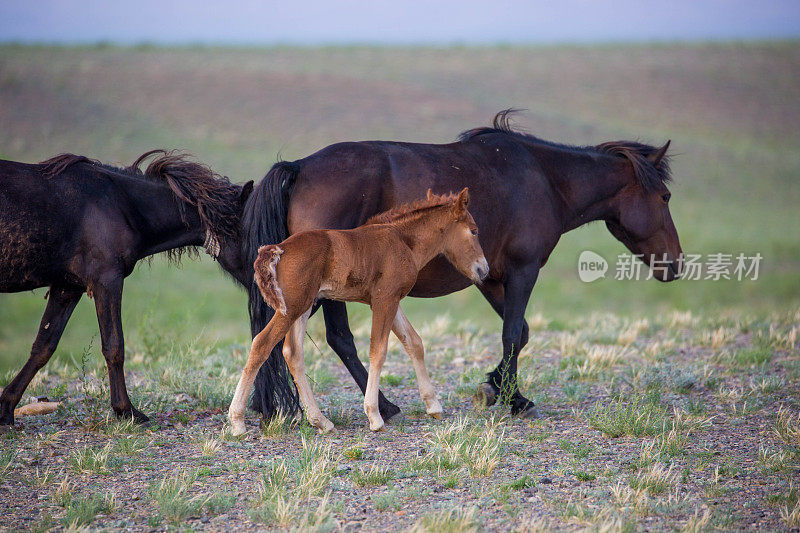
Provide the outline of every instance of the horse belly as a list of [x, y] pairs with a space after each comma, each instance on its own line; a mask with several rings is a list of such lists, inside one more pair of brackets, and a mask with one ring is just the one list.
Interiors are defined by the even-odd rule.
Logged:
[[460, 273], [445, 259], [441, 257], [437, 257], [430, 262], [420, 271], [415, 284], [409, 295], [413, 297], [421, 297], [426, 298], [443, 296], [455, 292], [462, 290], [472, 285], [471, 281]]
[[7, 217], [0, 217], [0, 292], [15, 292], [29, 290], [53, 284], [54, 271], [53, 263], [56, 250], [48, 237], [48, 231], [32, 220], [20, 218], [14, 219]]

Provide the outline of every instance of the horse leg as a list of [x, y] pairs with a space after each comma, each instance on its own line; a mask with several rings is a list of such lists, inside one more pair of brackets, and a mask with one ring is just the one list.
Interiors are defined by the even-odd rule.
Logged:
[[286, 360], [289, 370], [295, 381], [301, 401], [305, 410], [306, 416], [312, 426], [317, 427], [321, 433], [328, 433], [334, 429], [334, 424], [323, 415], [316, 401], [306, 375], [303, 348], [303, 343], [306, 332], [307, 322], [311, 313], [311, 308], [295, 321], [285, 339], [283, 349], [283, 354]]
[[410, 357], [417, 377], [418, 386], [421, 397], [426, 407], [427, 414], [437, 419], [441, 419], [443, 411], [436, 392], [425, 367], [424, 356], [424, 346], [420, 337], [410, 323], [399, 306], [391, 329], [395, 334], [402, 344]]
[[[326, 337], [329, 345], [339, 357], [364, 395], [368, 378], [368, 372], [358, 357], [352, 334], [349, 326], [346, 306], [344, 302], [329, 300], [323, 300], [322, 305], [326, 329]], [[379, 410], [384, 420], [388, 420], [401, 412], [399, 407], [386, 399], [379, 389]]]
[[51, 287], [47, 305], [41, 320], [37, 336], [32, 346], [29, 359], [17, 375], [4, 389], [0, 398], [0, 425], [13, 425], [14, 421], [13, 411], [33, 377], [49, 360], [55, 351], [67, 323], [75, 307], [83, 294], [82, 290]]
[[389, 334], [397, 311], [399, 301], [383, 302], [372, 306], [373, 312], [369, 359], [370, 365], [364, 403], [364, 409], [369, 421], [370, 429], [375, 432], [383, 428], [384, 422], [378, 409], [378, 392], [381, 372], [385, 361]]
[[538, 417], [538, 411], [533, 403], [521, 394], [518, 387], [517, 374], [517, 361], [519, 353], [527, 338], [523, 338], [525, 320], [524, 315], [531, 292], [538, 276], [539, 268], [539, 262], [534, 262], [525, 267], [509, 272], [504, 284], [503, 327], [502, 339], [503, 343], [503, 357], [497, 368], [488, 374], [487, 382], [493, 389], [497, 395], [510, 404], [512, 414], [528, 418]]
[[246, 433], [244, 418], [247, 399], [251, 391], [257, 373], [277, 343], [285, 337], [294, 320], [281, 313], [275, 313], [265, 328], [253, 338], [249, 355], [238, 384], [229, 409], [229, 419], [231, 423], [233, 436], [237, 436]]
[[95, 305], [101, 336], [101, 348], [107, 365], [110, 383], [110, 392], [112, 409], [117, 417], [127, 417], [132, 418], [138, 423], [146, 423], [150, 419], [134, 407], [131, 402], [127, 392], [124, 373], [124, 342], [122, 322], [121, 307], [123, 284], [123, 277], [117, 273], [113, 273], [96, 280], [91, 286], [95, 301]]
[[[505, 293], [503, 284], [495, 280], [486, 280], [483, 284], [478, 287], [480, 291], [494, 310], [502, 319], [504, 314]], [[474, 402], [487, 406], [491, 406], [495, 404], [499, 393], [499, 388], [488, 382], [484, 382], [479, 385], [474, 398]], [[527, 344], [529, 337], [529, 329], [527, 321], [523, 320], [522, 325], [522, 334], [519, 345], [519, 351]]]

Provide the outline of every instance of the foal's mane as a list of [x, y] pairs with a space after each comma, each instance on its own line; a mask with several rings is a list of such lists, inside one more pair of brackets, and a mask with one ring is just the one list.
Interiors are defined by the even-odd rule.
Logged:
[[[216, 173], [207, 166], [192, 160], [189, 155], [175, 151], [157, 149], [142, 154], [129, 166], [124, 168], [108, 165], [82, 155], [62, 154], [41, 162], [45, 176], [51, 178], [59, 175], [72, 166], [78, 164], [85, 164], [106, 175], [131, 177], [165, 181], [176, 200], [181, 218], [187, 224], [186, 211], [188, 206], [195, 208], [205, 228], [217, 239], [237, 237], [240, 229], [240, 218], [238, 210], [238, 199], [241, 187], [231, 183], [229, 179]], [[167, 252], [170, 259], [178, 260], [184, 249], [178, 249]], [[142, 162], [157, 155], [142, 172], [141, 168]]]
[[523, 131], [513, 129], [511, 125], [511, 118], [521, 110], [511, 108], [500, 111], [496, 114], [491, 127], [479, 127], [462, 132], [457, 139], [462, 142], [467, 142], [477, 137], [489, 134], [503, 134], [522, 141], [564, 150], [571, 153], [591, 153], [608, 155], [627, 159], [633, 167], [635, 177], [645, 190], [652, 190], [671, 181], [671, 175], [669, 161], [669, 156], [664, 156], [658, 165], [653, 165], [647, 157], [658, 152], [659, 148], [634, 141], [611, 141], [592, 146], [578, 146], [563, 144], [545, 140]]
[[370, 217], [365, 223], [365, 225], [380, 224], [387, 224], [401, 222], [420, 215], [425, 214], [434, 209], [447, 206], [451, 206], [459, 196], [450, 192], [450, 194], [439, 195], [433, 194], [424, 199], [418, 200], [412, 203], [400, 205], [383, 212]]

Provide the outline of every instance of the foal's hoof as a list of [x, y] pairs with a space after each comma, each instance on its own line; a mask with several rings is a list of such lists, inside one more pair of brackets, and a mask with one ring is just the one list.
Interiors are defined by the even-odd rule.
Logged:
[[374, 432], [378, 432], [383, 430], [385, 427], [384, 421], [382, 420], [381, 420], [377, 422], [370, 422], [370, 430]]
[[488, 407], [494, 405], [497, 400], [497, 392], [493, 386], [487, 382], [483, 382], [478, 387], [473, 397], [473, 403], [475, 407]]
[[312, 426], [318, 429], [319, 433], [324, 435], [330, 433], [334, 430], [335, 426], [332, 421], [323, 416], [319, 417], [309, 418], [308, 421]]
[[231, 422], [231, 429], [230, 431], [232, 436], [237, 437], [242, 435], [246, 433], [246, 425], [242, 422]]

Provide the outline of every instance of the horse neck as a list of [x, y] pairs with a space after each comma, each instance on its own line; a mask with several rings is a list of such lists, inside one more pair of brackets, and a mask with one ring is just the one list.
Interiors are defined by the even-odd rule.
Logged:
[[[144, 180], [132, 180], [128, 185], [128, 197], [131, 201], [134, 211], [139, 214], [135, 223], [142, 245], [141, 256], [146, 257], [157, 253], [187, 246], [198, 246], [204, 244], [205, 230], [194, 207], [176, 199], [167, 183]], [[184, 206], [185, 221], [181, 214], [179, 201]]]
[[449, 207], [443, 208], [429, 214], [395, 222], [395, 226], [404, 242], [408, 245], [412, 252], [417, 269], [420, 270], [435, 257], [443, 252], [444, 244], [444, 229], [450, 221], [448, 214], [445, 209], [449, 210]]
[[581, 154], [577, 160], [564, 159], [556, 168], [552, 168], [549, 176], [551, 184], [562, 201], [563, 207], [561, 215], [564, 233], [593, 221], [607, 219], [612, 215], [614, 198], [624, 186], [630, 183], [632, 176], [623, 162], [610, 160], [605, 156], [597, 156], [589, 154]]

